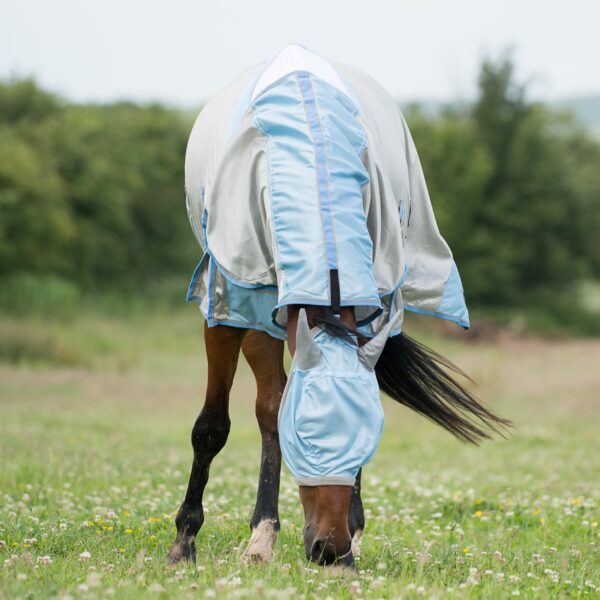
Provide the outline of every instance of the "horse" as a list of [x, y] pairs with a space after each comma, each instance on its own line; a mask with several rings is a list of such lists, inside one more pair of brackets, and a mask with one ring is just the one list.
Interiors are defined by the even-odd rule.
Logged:
[[[246, 70], [204, 106], [189, 137], [185, 170], [187, 209], [193, 232], [204, 251], [188, 289], [188, 301], [197, 301], [205, 319], [204, 336], [208, 366], [205, 403], [192, 429], [193, 460], [187, 490], [175, 520], [177, 535], [166, 557], [169, 563], [196, 560], [196, 538], [204, 522], [202, 501], [212, 461], [225, 445], [230, 429], [228, 401], [241, 351], [257, 380], [256, 415], [263, 443], [257, 494], [244, 561], [270, 562], [280, 526], [278, 503], [282, 454], [298, 485], [305, 521], [303, 536], [306, 558], [317, 563], [352, 566], [366, 522], [361, 497], [361, 473], [377, 448], [383, 424], [380, 392], [438, 424], [462, 441], [475, 444], [497, 433], [503, 435], [512, 423], [489, 410], [455, 377], [464, 373], [445, 358], [402, 332], [404, 310], [435, 316], [470, 327], [460, 276], [450, 251], [437, 228], [420, 163], [405, 120], [392, 98], [379, 84], [359, 70], [327, 60], [299, 45], [284, 47], [272, 60]], [[289, 378], [284, 369], [285, 339], [293, 359]]]

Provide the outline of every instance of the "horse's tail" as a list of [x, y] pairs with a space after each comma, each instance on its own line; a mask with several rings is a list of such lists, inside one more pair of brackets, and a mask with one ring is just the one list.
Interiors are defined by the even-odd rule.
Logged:
[[394, 400], [412, 409], [441, 426], [463, 441], [478, 444], [482, 439], [491, 438], [492, 432], [503, 436], [512, 425], [510, 421], [496, 415], [480, 403], [475, 396], [453, 378], [450, 373], [454, 373], [470, 379], [453, 363], [441, 355], [402, 333], [388, 339], [375, 368], [376, 375], [380, 389]]
[[[462, 370], [440, 354], [404, 334], [400, 334], [387, 339], [383, 351], [376, 364], [375, 371], [380, 389], [394, 400], [412, 409], [441, 426], [463, 441], [478, 444], [481, 440], [491, 438], [493, 433], [505, 436], [507, 429], [512, 427], [512, 422], [496, 415], [478, 401], [476, 397], [452, 377], [451, 372], [471, 380]], [[313, 315], [313, 322], [331, 335], [351, 343], [357, 343], [360, 334], [335, 317], [327, 310]]]

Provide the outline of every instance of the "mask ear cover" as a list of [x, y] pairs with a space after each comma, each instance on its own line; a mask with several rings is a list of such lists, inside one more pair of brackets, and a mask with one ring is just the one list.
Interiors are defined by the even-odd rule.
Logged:
[[358, 357], [364, 367], [371, 371], [373, 371], [377, 362], [383, 351], [386, 342], [391, 332], [402, 316], [402, 311], [398, 311], [388, 322], [373, 339], [358, 349]]
[[294, 358], [299, 369], [304, 370], [308, 370], [318, 365], [322, 357], [322, 352], [315, 342], [309, 327], [307, 317], [306, 311], [303, 307], [299, 312], [296, 335], [296, 350]]

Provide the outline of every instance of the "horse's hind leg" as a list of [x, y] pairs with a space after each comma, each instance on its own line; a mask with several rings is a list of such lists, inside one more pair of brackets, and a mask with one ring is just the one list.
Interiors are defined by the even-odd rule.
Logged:
[[262, 451], [257, 498], [254, 512], [250, 523], [252, 532], [250, 541], [242, 559], [246, 561], [268, 562], [272, 557], [272, 551], [279, 529], [278, 502], [280, 478], [281, 458], [277, 428], [278, 411], [286, 379], [283, 363], [284, 343], [264, 333], [256, 331], [249, 331], [242, 345], [242, 350], [256, 378], [257, 388], [256, 414], [262, 438]]
[[211, 461], [225, 445], [230, 429], [230, 422], [228, 409], [230, 392], [237, 365], [240, 348], [246, 330], [224, 326], [208, 327], [205, 323], [204, 334], [208, 365], [208, 373], [205, 403], [194, 425], [191, 438], [194, 454], [193, 462], [186, 495], [176, 517], [177, 536], [169, 552], [167, 560], [172, 563], [187, 560], [195, 561], [195, 538], [204, 521], [202, 498], [208, 479]]

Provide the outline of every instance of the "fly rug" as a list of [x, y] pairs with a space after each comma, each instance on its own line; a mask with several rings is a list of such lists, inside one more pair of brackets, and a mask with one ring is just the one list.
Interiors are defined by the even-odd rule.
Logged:
[[[280, 525], [277, 505], [282, 455], [297, 484], [305, 516], [303, 535], [307, 558], [319, 563], [352, 566], [365, 523], [361, 499], [361, 469], [373, 456], [384, 428], [380, 391], [442, 426], [463, 441], [475, 443], [511, 425], [492, 413], [453, 378], [452, 371], [460, 373], [449, 361], [401, 333], [405, 310], [434, 316], [470, 327], [460, 277], [448, 246], [438, 231], [418, 156], [405, 121], [395, 102], [377, 82], [355, 68], [330, 62], [300, 46], [285, 47], [270, 62], [248, 69], [205, 105], [194, 126], [188, 143], [185, 168], [188, 213], [193, 231], [204, 252], [190, 283], [187, 300], [197, 301], [204, 318], [208, 374], [205, 404], [192, 430], [193, 462], [187, 492], [176, 518], [177, 535], [168, 555], [168, 561], [195, 560], [197, 535], [204, 521], [202, 500], [212, 460], [225, 445], [230, 427], [227, 403], [241, 349], [257, 382], [256, 414], [262, 438], [262, 454], [256, 504], [250, 524], [251, 536], [243, 561], [270, 561]], [[286, 338], [293, 361], [288, 379], [282, 363]]]

